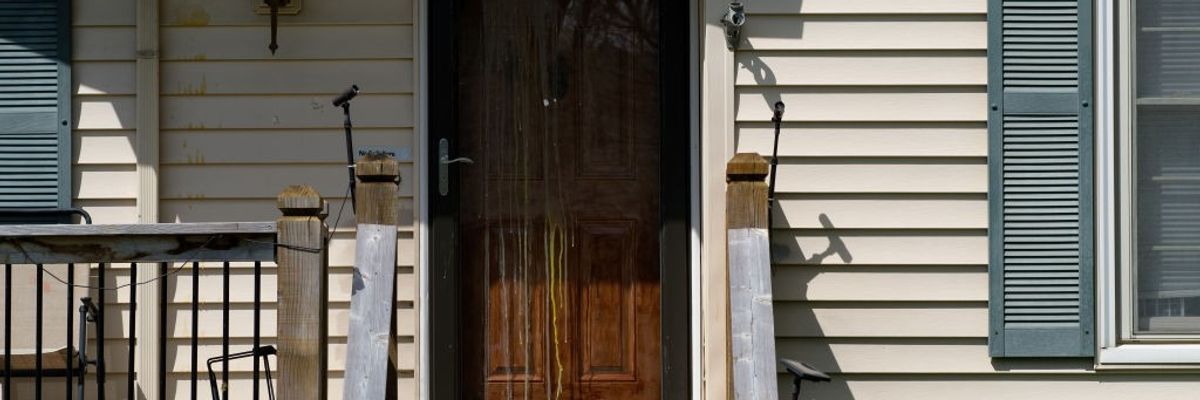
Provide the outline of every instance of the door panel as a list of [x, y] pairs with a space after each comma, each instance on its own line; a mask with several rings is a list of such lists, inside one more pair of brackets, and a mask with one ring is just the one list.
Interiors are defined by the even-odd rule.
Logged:
[[661, 200], [661, 122], [657, 0], [606, 1], [534, 0], [504, 1], [458, 0], [456, 18], [457, 58], [457, 155], [474, 159], [473, 165], [458, 164], [459, 253], [461, 272], [463, 398], [471, 399], [653, 399], [661, 396], [660, 214]]

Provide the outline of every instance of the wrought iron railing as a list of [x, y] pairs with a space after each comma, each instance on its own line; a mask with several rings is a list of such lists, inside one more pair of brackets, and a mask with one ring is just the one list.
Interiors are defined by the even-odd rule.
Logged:
[[[253, 263], [253, 335], [250, 353], [255, 356], [252, 393], [235, 397], [259, 399], [260, 365], [259, 359], [276, 353], [273, 346], [263, 346], [261, 339], [262, 265], [275, 260], [276, 232], [275, 223], [219, 223], [215, 224], [87, 225], [21, 225], [0, 227], [0, 261], [4, 266], [4, 331], [3, 398], [13, 399], [21, 379], [31, 380], [31, 398], [44, 399], [48, 378], [64, 377], [62, 390], [68, 399], [83, 398], [86, 378], [95, 380], [95, 399], [105, 400], [109, 383], [106, 378], [113, 359], [108, 356], [108, 325], [115, 298], [125, 292], [128, 296], [128, 333], [119, 339], [125, 340], [127, 398], [134, 399], [138, 392], [138, 379], [145, 380], [151, 377], [138, 376], [137, 348], [142, 343], [155, 343], [157, 359], [157, 398], [167, 398], [167, 375], [174, 368], [167, 364], [167, 347], [172, 338], [168, 336], [170, 278], [191, 279], [190, 398], [198, 398], [202, 363], [219, 365], [220, 382], [210, 382], [216, 398], [229, 398], [230, 324], [230, 271], [234, 262]], [[222, 272], [222, 321], [221, 356], [206, 361], [199, 358], [200, 280], [202, 263], [220, 263]], [[55, 324], [46, 320], [46, 289], [55, 285], [63, 287], [66, 299], [61, 328], [66, 333], [65, 348], [48, 352], [44, 343], [45, 329]], [[154, 341], [138, 340], [139, 290], [157, 290], [157, 336]], [[14, 281], [14, 272], [24, 268], [35, 270], [31, 298], [15, 298], [22, 285]], [[34, 309], [33, 332], [15, 332], [14, 306]], [[13, 350], [13, 337], [32, 334], [33, 353], [17, 355]], [[116, 285], [109, 275], [115, 263], [128, 263], [128, 283]], [[89, 279], [79, 280], [76, 266], [87, 262]], [[51, 271], [51, 264], [65, 264], [65, 277]], [[138, 272], [146, 267], [157, 268], [154, 273]], [[95, 348], [88, 349], [89, 338]], [[215, 373], [207, 375], [215, 381]]]

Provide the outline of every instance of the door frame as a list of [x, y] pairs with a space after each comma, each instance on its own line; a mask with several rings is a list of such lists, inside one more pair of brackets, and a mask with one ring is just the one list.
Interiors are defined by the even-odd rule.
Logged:
[[[697, 36], [695, 30], [697, 7], [691, 2], [681, 4], [664, 0], [660, 2], [660, 43], [661, 169], [660, 282], [662, 362], [662, 399], [692, 399], [699, 376], [694, 359], [699, 345], [698, 305], [698, 205], [698, 132]], [[417, 161], [421, 245], [421, 328], [420, 393], [424, 399], [461, 399], [461, 372], [458, 345], [461, 337], [460, 270], [457, 255], [458, 203], [457, 190], [443, 197], [438, 191], [438, 162], [436, 141], [449, 138], [451, 155], [456, 153], [456, 71], [432, 66], [456, 65], [453, 17], [455, 1], [418, 0], [416, 6], [420, 28], [416, 35], [420, 65], [418, 72], [419, 92], [426, 95], [415, 105], [422, 122], [418, 126], [419, 157]], [[458, 168], [450, 168], [448, 176], [452, 185], [459, 180]]]

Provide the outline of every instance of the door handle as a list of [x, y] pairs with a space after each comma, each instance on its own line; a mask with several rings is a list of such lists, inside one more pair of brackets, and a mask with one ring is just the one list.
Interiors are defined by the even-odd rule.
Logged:
[[438, 168], [439, 194], [442, 196], [447, 196], [449, 192], [449, 165], [457, 163], [474, 164], [473, 160], [467, 157], [459, 157], [451, 159], [449, 155], [449, 147], [448, 140], [444, 138], [439, 140], [438, 149]]
[[440, 160], [441, 164], [445, 165], [462, 162], [468, 164], [473, 164], [474, 162], [473, 160], [467, 157], [459, 157], [454, 159], [448, 160], [443, 156]]

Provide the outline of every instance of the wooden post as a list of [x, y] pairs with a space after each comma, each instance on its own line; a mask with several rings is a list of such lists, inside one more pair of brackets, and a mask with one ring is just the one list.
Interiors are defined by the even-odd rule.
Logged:
[[368, 154], [356, 163], [356, 175], [358, 179], [356, 208], [357, 232], [354, 281], [352, 291], [343, 398], [358, 400], [382, 400], [395, 398], [396, 388], [396, 335], [395, 318], [397, 239], [397, 226], [399, 222], [398, 188], [399, 178], [399, 165], [393, 157], [378, 154]]
[[770, 166], [765, 159], [756, 153], [739, 153], [727, 164], [727, 198], [726, 211], [728, 255], [730, 362], [732, 400], [744, 400], [774, 398], [778, 397], [772, 299], [770, 248], [768, 233], [768, 188], [765, 180]]
[[327, 377], [328, 251], [327, 244], [328, 228], [325, 224], [325, 202], [314, 188], [305, 185], [287, 187], [278, 197], [278, 206], [283, 215], [277, 220], [278, 308], [277, 336], [279, 356], [279, 399], [325, 400], [327, 396]]

